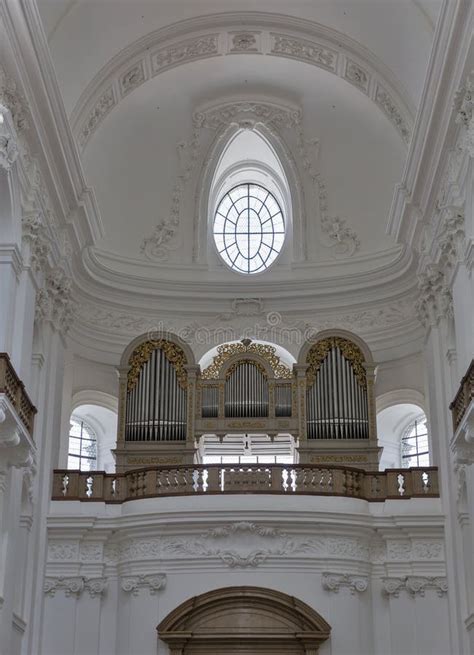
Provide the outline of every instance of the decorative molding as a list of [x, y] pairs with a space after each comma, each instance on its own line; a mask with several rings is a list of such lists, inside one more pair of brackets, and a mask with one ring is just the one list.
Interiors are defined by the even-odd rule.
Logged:
[[156, 225], [150, 237], [144, 239], [140, 247], [140, 251], [149, 261], [164, 262], [168, 259], [170, 252], [177, 249], [181, 243], [178, 234], [176, 225], [169, 221], [163, 220]]
[[48, 544], [48, 561], [54, 562], [69, 561], [77, 561], [79, 556], [79, 546], [77, 542], [57, 542], [53, 541]]
[[80, 549], [80, 558], [81, 562], [98, 562], [102, 561], [103, 553], [103, 548], [102, 544], [98, 543], [82, 543]]
[[[170, 552], [189, 556], [210, 557], [218, 557], [228, 568], [254, 568], [266, 561], [270, 557], [281, 557], [308, 552], [321, 552], [324, 547], [324, 540], [296, 539], [278, 528], [270, 527], [246, 521], [242, 521], [223, 526], [209, 529], [201, 537], [188, 539], [180, 538], [164, 540], [163, 549], [163, 554]], [[252, 544], [248, 543], [247, 535], [253, 535]]]
[[79, 596], [84, 589], [84, 578], [78, 576], [74, 577], [46, 577], [44, 583], [43, 589], [45, 594], [54, 597], [57, 590], [62, 590], [65, 592], [66, 597], [75, 596]]
[[74, 131], [80, 146], [84, 148], [91, 136], [111, 110], [129, 93], [138, 88], [149, 79], [147, 70], [153, 77], [173, 67], [209, 57], [243, 54], [258, 54], [292, 59], [316, 66], [344, 79], [370, 98], [392, 123], [407, 144], [411, 133], [411, 103], [402, 100], [389, 71], [355, 41], [328, 28], [308, 21], [303, 24], [297, 19], [253, 12], [250, 16], [243, 12], [207, 17], [207, 28], [211, 32], [204, 35], [201, 21], [190, 19], [158, 30], [137, 41], [114, 57], [90, 83], [73, 111]]
[[350, 59], [346, 59], [345, 65], [344, 78], [362, 90], [367, 94], [369, 89], [370, 73], [361, 66]]
[[224, 133], [233, 124], [240, 128], [253, 129], [259, 124], [264, 125], [272, 133], [277, 135], [278, 141], [282, 142], [282, 130], [289, 130], [294, 133], [299, 162], [314, 186], [316, 198], [321, 214], [321, 228], [330, 241], [324, 245], [330, 248], [332, 255], [336, 258], [350, 257], [360, 248], [360, 242], [356, 234], [346, 223], [344, 219], [330, 216], [329, 209], [326, 184], [317, 168], [317, 163], [319, 151], [319, 139], [306, 139], [303, 130], [303, 116], [300, 108], [285, 106], [279, 103], [242, 101], [224, 103], [195, 113], [195, 122], [199, 121], [203, 127]]
[[444, 549], [442, 541], [438, 540], [393, 540], [387, 540], [386, 551], [386, 560], [389, 562], [407, 562], [429, 560], [443, 561], [444, 557]]
[[338, 593], [341, 587], [349, 588], [351, 594], [352, 594], [365, 592], [368, 586], [368, 577], [366, 576], [344, 574], [325, 572], [322, 575], [322, 585], [324, 589], [331, 592]]
[[117, 103], [114, 93], [113, 87], [109, 87], [100, 97], [90, 112], [81, 128], [78, 138], [78, 142], [80, 147], [84, 148], [88, 140], [98, 127], [107, 114], [108, 114]]
[[[170, 218], [159, 223], [155, 228], [151, 236], [143, 240], [140, 250], [148, 260], [165, 263], [171, 250], [176, 250], [181, 243], [177, 235], [182, 197], [186, 184], [197, 163], [202, 139], [202, 130], [207, 129], [218, 133], [217, 140], [220, 141], [231, 127], [254, 130], [258, 125], [262, 125], [273, 134], [283, 144], [281, 131], [290, 129], [296, 137], [296, 147], [302, 168], [310, 178], [315, 191], [321, 215], [321, 227], [328, 240], [326, 244], [335, 258], [351, 257], [360, 248], [360, 242], [356, 234], [346, 223], [344, 219], [330, 216], [328, 208], [327, 187], [321, 175], [317, 170], [316, 162], [319, 149], [319, 139], [307, 140], [304, 135], [301, 109], [278, 102], [251, 100], [233, 100], [201, 108], [193, 113], [193, 132], [190, 140], [180, 142], [177, 147], [179, 167], [178, 177], [173, 189]], [[309, 146], [316, 151], [310, 153]]]
[[243, 31], [234, 33], [229, 32], [229, 36], [231, 40], [231, 45], [229, 51], [230, 54], [237, 53], [261, 53], [261, 32], [257, 31]]
[[218, 319], [222, 321], [229, 321], [233, 320], [237, 317], [254, 317], [263, 315], [264, 311], [264, 302], [262, 298], [236, 298], [231, 301], [231, 310], [218, 315]]
[[165, 46], [155, 51], [151, 54], [152, 70], [155, 75], [178, 65], [220, 54], [218, 51], [219, 34], [212, 34], [190, 39], [169, 46]]
[[46, 226], [38, 212], [29, 212], [22, 217], [22, 238], [29, 246], [29, 263], [35, 272], [44, 271], [49, 264], [50, 257], [52, 250], [51, 243]]
[[130, 593], [136, 597], [139, 593], [140, 589], [148, 587], [150, 595], [155, 595], [160, 590], [164, 589], [166, 585], [166, 574], [152, 574], [146, 575], [145, 574], [136, 576], [130, 575], [121, 577], [121, 588], [125, 593]]
[[379, 106], [395, 127], [402, 137], [406, 144], [410, 143], [411, 135], [411, 129], [389, 93], [381, 84], [377, 84], [375, 99], [376, 104]]
[[72, 323], [74, 314], [74, 302], [71, 297], [72, 291], [72, 281], [66, 273], [63, 268], [58, 266], [49, 272], [46, 278], [44, 287], [38, 290], [36, 298], [35, 320], [40, 321], [50, 321], [56, 329], [64, 334], [67, 333]]
[[244, 334], [256, 339], [278, 342], [279, 334], [286, 338], [291, 335], [301, 344], [314, 336], [319, 331], [333, 328], [346, 329], [366, 334], [407, 323], [417, 323], [416, 302], [415, 297], [407, 297], [400, 300], [376, 307], [348, 312], [325, 315], [319, 314], [306, 320], [298, 320], [289, 315], [272, 312], [265, 315], [262, 310], [262, 320], [255, 320], [255, 324], [250, 331], [249, 320], [258, 319], [260, 315], [251, 312], [258, 311], [261, 299], [236, 299], [231, 306], [231, 312], [224, 312], [215, 316], [190, 323], [179, 322], [175, 316], [171, 319], [156, 318], [119, 311], [87, 302], [79, 304], [75, 309], [74, 322], [106, 331], [111, 331], [125, 335], [136, 335], [149, 331], [153, 332], [158, 325], [165, 326], [166, 330], [178, 334], [187, 344], [216, 344], [216, 336], [222, 335], [222, 342], [237, 340]]
[[66, 597], [74, 596], [77, 597], [84, 591], [88, 592], [91, 598], [102, 595], [106, 592], [108, 583], [106, 578], [100, 577], [85, 578], [80, 576], [68, 577], [51, 577], [47, 576], [45, 580], [43, 588], [45, 594], [53, 598], [58, 590], [64, 590]]
[[398, 578], [392, 577], [390, 578], [382, 578], [382, 584], [383, 590], [388, 596], [392, 596], [398, 598], [401, 589], [405, 588], [405, 578]]
[[271, 33], [271, 54], [294, 59], [315, 65], [335, 73], [337, 69], [338, 53], [334, 50], [308, 40], [283, 34]]
[[101, 577], [96, 578], [84, 578], [84, 588], [89, 594], [91, 598], [104, 595], [107, 590], [108, 583], [107, 578]]
[[4, 168], [8, 172], [17, 159], [19, 152], [16, 134], [10, 122], [6, 113], [3, 114], [0, 106], [0, 167]]
[[415, 597], [424, 597], [427, 589], [435, 590], [438, 596], [443, 597], [448, 591], [447, 579], [444, 577], [407, 576], [405, 577], [397, 577], [393, 578], [389, 577], [382, 579], [383, 592], [389, 596], [398, 597], [401, 590], [405, 590], [411, 595]]
[[15, 81], [9, 76], [0, 64], [0, 105], [3, 105], [11, 114], [16, 132], [20, 134], [25, 132], [29, 129], [28, 104], [24, 96], [18, 90]]
[[249, 339], [244, 339], [236, 343], [224, 344], [217, 347], [217, 355], [213, 357], [213, 362], [207, 368], [203, 370], [201, 375], [202, 379], [216, 379], [220, 377], [221, 370], [226, 361], [232, 357], [239, 354], [254, 354], [264, 359], [269, 364], [273, 371], [275, 378], [282, 379], [293, 379], [293, 372], [289, 367], [281, 363], [280, 359], [276, 354], [276, 350], [272, 345], [256, 343]]
[[471, 158], [474, 157], [474, 71], [471, 71], [455, 95], [454, 104], [454, 108], [456, 112], [456, 122], [463, 127], [463, 134], [460, 143], [461, 150], [466, 152]]
[[443, 273], [437, 265], [433, 264], [428, 264], [424, 272], [418, 277], [419, 298], [415, 306], [420, 322], [426, 327], [437, 325], [442, 318], [453, 318], [453, 303], [451, 291], [445, 282], [445, 278]]
[[146, 74], [143, 61], [138, 63], [124, 73], [120, 78], [120, 88], [123, 96], [127, 95], [128, 93], [136, 88], [145, 82], [146, 78]]

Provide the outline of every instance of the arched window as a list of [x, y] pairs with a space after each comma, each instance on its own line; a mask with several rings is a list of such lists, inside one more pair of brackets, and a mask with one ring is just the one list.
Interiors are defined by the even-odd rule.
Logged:
[[409, 425], [402, 436], [401, 443], [401, 460], [403, 468], [425, 466], [429, 466], [429, 448], [427, 422], [426, 416], [422, 414]]
[[97, 441], [96, 436], [91, 427], [81, 419], [71, 418], [70, 424], [68, 458], [68, 469], [87, 471], [95, 470], [97, 467]]
[[279, 159], [267, 140], [257, 129], [240, 129], [231, 139], [221, 156], [213, 177], [209, 197], [208, 223], [211, 260], [218, 264], [219, 259], [232, 270], [241, 274], [250, 275], [264, 272], [278, 260], [279, 267], [288, 264], [288, 254], [292, 241], [291, 236], [292, 214], [291, 196], [284, 170]]
[[263, 271], [270, 266], [279, 254], [282, 248], [285, 236], [285, 223], [282, 211], [277, 200], [271, 192], [261, 185], [247, 183], [238, 185], [226, 193], [219, 203], [215, 215], [213, 231], [215, 243], [218, 251], [222, 258], [229, 267], [242, 273], [251, 274]]

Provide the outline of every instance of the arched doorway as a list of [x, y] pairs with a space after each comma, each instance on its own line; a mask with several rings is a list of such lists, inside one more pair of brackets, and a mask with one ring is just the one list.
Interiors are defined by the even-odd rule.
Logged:
[[158, 635], [169, 647], [171, 655], [195, 655], [199, 653], [209, 655], [235, 655], [243, 653], [277, 653], [281, 655], [317, 655], [320, 644], [329, 638], [331, 628], [321, 616], [306, 604], [291, 596], [277, 591], [258, 587], [240, 586], [215, 590], [187, 600], [170, 613], [157, 627]]

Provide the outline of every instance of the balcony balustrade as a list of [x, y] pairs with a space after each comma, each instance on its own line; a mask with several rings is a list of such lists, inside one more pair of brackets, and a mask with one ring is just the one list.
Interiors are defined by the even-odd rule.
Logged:
[[462, 380], [456, 396], [450, 406], [453, 420], [453, 431], [456, 432], [468, 409], [471, 403], [474, 399], [474, 358]]
[[36, 410], [27, 393], [23, 384], [17, 375], [12, 365], [9, 357], [7, 353], [0, 353], [0, 397], [5, 403], [5, 407], [0, 408], [6, 414], [7, 405], [10, 405], [9, 409], [13, 409], [30, 438], [33, 436], [33, 423]]
[[367, 472], [356, 468], [329, 466], [295, 465], [191, 465], [172, 467], [154, 467], [130, 471], [119, 474], [108, 474], [104, 472], [85, 472], [69, 470], [55, 470], [53, 478], [53, 500], [66, 501], [74, 500], [113, 503], [121, 503], [137, 499], [157, 497], [220, 494], [266, 494], [340, 496], [380, 502], [391, 499], [430, 498], [439, 496], [437, 467], [386, 470], [382, 472]]

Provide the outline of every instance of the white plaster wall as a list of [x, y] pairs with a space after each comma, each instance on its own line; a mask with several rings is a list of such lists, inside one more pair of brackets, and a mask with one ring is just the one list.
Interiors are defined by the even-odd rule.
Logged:
[[[119, 506], [75, 501], [51, 502], [43, 638], [40, 655], [136, 655], [167, 654], [167, 646], [157, 641], [156, 626], [166, 615], [188, 598], [220, 587], [250, 585], [279, 590], [308, 603], [332, 625], [332, 637], [321, 649], [321, 655], [447, 655], [450, 650], [446, 593], [430, 585], [421, 593], [413, 593], [403, 586], [397, 595], [388, 595], [383, 588], [385, 578], [405, 580], [406, 576], [418, 576], [423, 580], [444, 580], [443, 522], [439, 499], [415, 499], [369, 503], [348, 498], [290, 497], [252, 496], [224, 496], [165, 498], [134, 501]], [[365, 579], [367, 588], [359, 592], [344, 584], [332, 592], [322, 585], [325, 572]], [[158, 575], [165, 576], [162, 587], [154, 591], [151, 580]], [[97, 579], [104, 590], [97, 594], [90, 592], [90, 582]], [[70, 587], [75, 582], [81, 589]]]
[[418, 353], [410, 356], [388, 361], [381, 362], [377, 367], [375, 391], [377, 397], [389, 392], [400, 389], [412, 389], [422, 393], [424, 392], [424, 371], [422, 354]]

